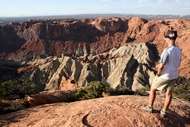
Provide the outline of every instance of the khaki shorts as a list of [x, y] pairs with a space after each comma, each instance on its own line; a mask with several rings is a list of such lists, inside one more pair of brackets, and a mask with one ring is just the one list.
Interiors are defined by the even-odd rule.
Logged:
[[177, 79], [174, 79], [170, 80], [164, 79], [160, 77], [156, 76], [154, 79], [154, 80], [151, 87], [160, 91], [164, 92], [168, 91], [172, 91], [175, 85]]

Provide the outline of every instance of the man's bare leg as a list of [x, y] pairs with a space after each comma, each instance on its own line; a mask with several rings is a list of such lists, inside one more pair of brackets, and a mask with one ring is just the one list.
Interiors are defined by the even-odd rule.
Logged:
[[156, 97], [156, 89], [153, 88], [152, 90], [152, 87], [150, 92], [149, 99], [149, 106], [153, 107], [154, 102]]
[[164, 105], [163, 109], [165, 112], [168, 108], [171, 102], [172, 98], [172, 91], [167, 91], [166, 94], [165, 102]]

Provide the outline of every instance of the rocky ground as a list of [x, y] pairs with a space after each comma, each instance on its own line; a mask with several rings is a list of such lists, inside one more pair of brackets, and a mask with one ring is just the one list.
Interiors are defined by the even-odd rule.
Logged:
[[8, 114], [0, 116], [0, 126], [23, 127], [27, 126], [34, 127], [56, 127], [89, 127], [190, 127], [190, 103], [182, 100], [177, 99], [173, 99], [172, 103], [167, 113], [166, 119], [159, 116], [159, 110], [162, 106], [165, 98], [161, 95], [157, 96], [154, 107], [154, 111], [152, 114], [139, 110], [140, 106], [148, 104], [148, 96], [137, 96], [123, 95], [121, 96], [112, 96], [96, 99], [75, 102], [69, 103], [56, 103], [37, 106]]

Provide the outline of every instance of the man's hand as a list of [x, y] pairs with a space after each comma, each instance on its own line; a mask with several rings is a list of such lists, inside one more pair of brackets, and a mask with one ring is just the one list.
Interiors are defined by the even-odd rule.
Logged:
[[157, 76], [161, 76], [160, 75], [164, 67], [164, 64], [160, 63], [158, 66], [157, 71]]

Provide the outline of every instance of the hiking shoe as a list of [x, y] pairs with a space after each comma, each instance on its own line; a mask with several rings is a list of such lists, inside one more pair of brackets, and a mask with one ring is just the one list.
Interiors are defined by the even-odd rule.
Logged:
[[141, 106], [140, 109], [150, 113], [152, 113], [153, 109], [152, 107], [148, 106]]
[[166, 116], [166, 112], [162, 109], [160, 111], [160, 117], [164, 118]]

